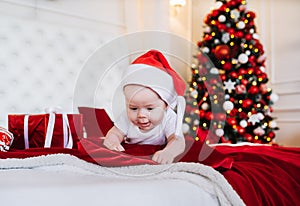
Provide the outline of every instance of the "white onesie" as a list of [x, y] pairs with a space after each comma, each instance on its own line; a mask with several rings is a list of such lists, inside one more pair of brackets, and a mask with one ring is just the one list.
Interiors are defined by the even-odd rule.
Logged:
[[168, 107], [165, 113], [162, 121], [160, 124], [156, 126], [152, 129], [146, 132], [142, 131], [128, 119], [126, 112], [126, 111], [121, 114], [119, 118], [115, 121], [115, 126], [122, 131], [125, 135], [125, 142], [129, 144], [143, 144], [162, 145], [166, 144], [167, 137], [168, 137], [174, 133], [175, 133], [176, 121], [176, 113], [169, 107]]

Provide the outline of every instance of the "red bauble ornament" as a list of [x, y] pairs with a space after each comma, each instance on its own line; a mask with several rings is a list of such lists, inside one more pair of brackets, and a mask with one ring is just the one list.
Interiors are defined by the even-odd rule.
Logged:
[[243, 135], [247, 141], [248, 142], [252, 142], [253, 140], [253, 138], [251, 134], [247, 133]]
[[272, 140], [275, 136], [275, 133], [271, 131], [271, 132], [268, 133], [268, 135]]
[[257, 75], [261, 75], [263, 72], [258, 68], [256, 68], [255, 73]]
[[211, 112], [206, 112], [205, 114], [205, 118], [210, 121], [211, 120], [213, 119], [213, 113]]
[[212, 17], [217, 17], [219, 15], [219, 11], [217, 10], [213, 10], [211, 14]]
[[215, 57], [219, 60], [228, 59], [230, 56], [230, 50], [229, 46], [225, 45], [219, 45], [215, 47], [214, 53]]
[[250, 21], [248, 24], [248, 28], [250, 28], [254, 27], [254, 21]]
[[249, 69], [248, 67], [247, 73], [249, 74], [253, 74], [254, 72], [254, 68], [250, 67]]
[[245, 34], [241, 31], [237, 31], [235, 34], [235, 37], [240, 38], [242, 38], [244, 35]]
[[260, 43], [259, 43], [255, 45], [256, 47], [259, 51], [259, 52], [263, 52], [264, 50], [263, 49], [263, 45]]
[[248, 115], [244, 112], [240, 112], [239, 115], [240, 119], [247, 119]]
[[247, 85], [248, 84], [248, 80], [244, 79], [242, 79], [241, 82], [243, 85]]
[[222, 81], [226, 81], [227, 79], [227, 78], [225, 74], [221, 74], [220, 77]]
[[230, 77], [234, 78], [232, 79], [237, 79], [238, 75], [235, 71], [234, 71], [230, 73]]
[[237, 44], [233, 45], [235, 46], [231, 46], [231, 57], [237, 57], [240, 52], [240, 46]]
[[271, 113], [273, 112], [273, 108], [271, 106], [269, 109]]
[[217, 22], [216, 20], [215, 25], [217, 28], [220, 24], [220, 22], [218, 21]]
[[208, 41], [212, 40], [213, 37], [211, 35], [207, 34], [206, 34], [203, 39], [204, 41]]
[[[256, 65], [257, 60], [255, 56], [251, 55], [253, 56], [250, 56], [248, 59], [248, 61], [252, 66], [253, 67], [257, 66]], [[252, 68], [252, 69], [253, 69], [254, 68]]]
[[242, 68], [240, 68], [238, 72], [239, 75], [243, 75], [247, 74], [247, 73], [246, 69]]
[[236, 7], [237, 3], [238, 2], [232, 0], [228, 2], [228, 6], [232, 8], [235, 7]]
[[234, 29], [230, 27], [230, 28], [227, 29], [227, 32], [231, 35], [235, 33], [235, 30]]
[[254, 19], [256, 16], [256, 14], [254, 12], [250, 11], [246, 13], [246, 17], [250, 19]]
[[228, 7], [224, 4], [218, 9], [221, 11], [225, 12], [227, 8]]
[[235, 88], [235, 90], [237, 94], [241, 94], [246, 93], [246, 89], [245, 85], [241, 84], [242, 85], [237, 85]]
[[245, 35], [245, 39], [248, 41], [250, 41], [252, 38], [252, 34], [249, 34], [249, 33]]
[[198, 41], [197, 44], [198, 47], [201, 47], [203, 45], [202, 41]]
[[261, 84], [260, 86], [260, 90], [262, 94], [264, 94], [268, 92], [268, 86], [265, 84]]
[[211, 14], [209, 14], [205, 16], [204, 21], [205, 25], [206, 23], [207, 25], [212, 17]]
[[237, 126], [236, 130], [237, 130], [239, 134], [244, 134], [246, 130], [244, 130], [246, 129], [240, 126]]
[[225, 24], [218, 24], [217, 26], [220, 31], [225, 31], [227, 27]]
[[205, 112], [202, 110], [199, 111], [199, 116], [200, 118], [204, 118], [205, 116]]
[[232, 69], [232, 64], [230, 62], [226, 62], [223, 66], [223, 69], [228, 71]]
[[259, 90], [260, 89], [256, 86], [251, 86], [248, 91], [248, 93], [254, 95], [254, 94], [258, 94]]
[[257, 60], [255, 56], [251, 55], [248, 59], [248, 61], [252, 62], [253, 61], [254, 62], [258, 61]]
[[228, 124], [232, 126], [237, 124], [237, 122], [235, 118], [228, 118], [227, 120]]
[[253, 102], [251, 99], [245, 99], [244, 101], [243, 99], [242, 107], [244, 108], [248, 108], [252, 106]]
[[267, 77], [268, 76], [264, 73], [262, 73], [258, 75], [258, 78], [262, 80], [265, 80]]
[[230, 116], [236, 116], [238, 112], [239, 111], [235, 108], [230, 111]]

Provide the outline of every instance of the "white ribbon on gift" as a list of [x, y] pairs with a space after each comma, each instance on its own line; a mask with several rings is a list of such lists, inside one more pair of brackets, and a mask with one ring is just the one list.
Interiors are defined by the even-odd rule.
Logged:
[[63, 118], [63, 124], [64, 140], [64, 146], [65, 148], [69, 148], [69, 149], [73, 148], [73, 140], [70, 127], [67, 114], [62, 114]]
[[25, 149], [28, 149], [29, 147], [28, 132], [28, 123], [29, 115], [25, 115], [24, 118], [24, 141]]
[[[59, 113], [58, 112], [58, 110], [52, 109], [47, 109], [45, 110], [48, 114], [49, 112], [49, 117], [46, 134], [44, 146], [44, 148], [50, 148], [52, 140], [55, 122], [55, 114]], [[64, 148], [69, 148], [70, 150], [73, 146], [73, 140], [70, 127], [68, 118], [67, 114], [60, 113], [62, 114], [63, 126], [63, 132], [64, 144]], [[24, 141], [25, 149], [28, 149], [29, 147], [29, 142], [28, 127], [28, 123], [29, 115], [25, 115], [24, 120]]]

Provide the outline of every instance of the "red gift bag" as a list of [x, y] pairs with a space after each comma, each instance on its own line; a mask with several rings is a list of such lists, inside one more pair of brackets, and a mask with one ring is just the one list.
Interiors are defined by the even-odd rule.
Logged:
[[42, 148], [77, 148], [77, 143], [83, 135], [83, 118], [81, 114], [59, 114], [51, 113], [49, 114], [33, 114], [35, 115], [17, 114], [13, 115], [13, 114], [8, 115], [8, 129], [14, 136], [14, 140], [11, 146], [12, 149]]
[[85, 128], [87, 135], [87, 137], [101, 137], [106, 136], [107, 133], [114, 125], [110, 118], [106, 112], [105, 109], [89, 107], [78, 107], [79, 113], [83, 115], [83, 124]]

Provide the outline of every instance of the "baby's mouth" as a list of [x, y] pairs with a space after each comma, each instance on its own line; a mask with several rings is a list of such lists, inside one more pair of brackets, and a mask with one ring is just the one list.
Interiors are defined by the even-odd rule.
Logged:
[[149, 122], [142, 123], [140, 122], [139, 121], [138, 126], [141, 130], [142, 129], [149, 127], [151, 123]]

